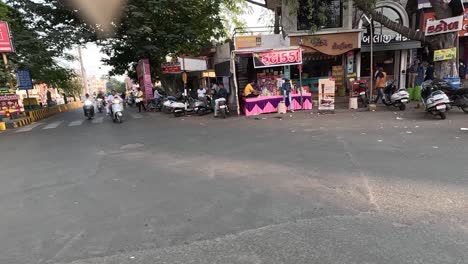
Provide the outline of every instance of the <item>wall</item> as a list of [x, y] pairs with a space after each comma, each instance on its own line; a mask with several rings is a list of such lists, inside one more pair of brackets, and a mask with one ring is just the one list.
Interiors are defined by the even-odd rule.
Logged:
[[222, 45], [218, 45], [216, 48], [216, 54], [215, 54], [213, 59], [215, 65], [223, 62], [230, 61], [231, 53], [231, 43], [229, 42]]

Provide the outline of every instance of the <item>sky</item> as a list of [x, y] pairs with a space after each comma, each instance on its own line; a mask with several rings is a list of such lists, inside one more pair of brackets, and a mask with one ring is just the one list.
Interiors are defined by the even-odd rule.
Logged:
[[[102, 59], [105, 55], [101, 51], [99, 47], [94, 44], [89, 44], [82, 50], [84, 66], [88, 77], [93, 76], [100, 77], [103, 75], [107, 75], [111, 68], [112, 67], [108, 66], [101, 62]], [[251, 9], [249, 14], [244, 15], [243, 17], [248, 27], [265, 26], [259, 20], [259, 18], [262, 13], [262, 7], [257, 6], [249, 4]], [[73, 68], [78, 70], [80, 69], [80, 65], [78, 61], [77, 61], [69, 65]], [[70, 52], [77, 56], [78, 52], [75, 50]], [[125, 78], [122, 76], [118, 76], [118, 79], [122, 80]]]

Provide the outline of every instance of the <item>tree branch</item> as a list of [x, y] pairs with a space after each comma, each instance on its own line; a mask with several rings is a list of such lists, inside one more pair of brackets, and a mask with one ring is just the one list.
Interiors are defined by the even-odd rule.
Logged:
[[260, 3], [254, 0], [245, 0], [245, 1], [254, 5], [261, 6], [259, 7], [267, 8], [266, 1], [266, 0], [263, 2], [265, 3]]
[[363, 11], [367, 15], [371, 15], [372, 19], [380, 23], [384, 26], [410, 39], [420, 41], [426, 44], [429, 40], [425, 36], [424, 32], [414, 30], [401, 24], [391, 20], [387, 17], [376, 11], [373, 5], [368, 3], [371, 1], [363, 0], [354, 0], [356, 6]]

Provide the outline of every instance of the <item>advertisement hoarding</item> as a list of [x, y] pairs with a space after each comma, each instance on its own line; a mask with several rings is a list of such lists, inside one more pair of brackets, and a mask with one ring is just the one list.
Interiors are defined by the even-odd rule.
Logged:
[[137, 71], [138, 79], [140, 87], [144, 94], [144, 99], [145, 101], [153, 99], [153, 93], [151, 77], [149, 59], [143, 59], [141, 60], [140, 60], [137, 66]]
[[11, 37], [9, 27], [7, 22], [1, 21], [0, 22], [0, 53], [12, 53], [14, 52], [14, 48], [12, 43], [11, 41]]
[[335, 109], [335, 81], [332, 77], [328, 79], [319, 79], [319, 90], [318, 88], [319, 96], [319, 100], [318, 105], [319, 111], [334, 111]]
[[449, 49], [443, 49], [434, 51], [434, 61], [452, 60], [456, 59], [457, 53], [457, 49], [455, 48], [451, 48]]

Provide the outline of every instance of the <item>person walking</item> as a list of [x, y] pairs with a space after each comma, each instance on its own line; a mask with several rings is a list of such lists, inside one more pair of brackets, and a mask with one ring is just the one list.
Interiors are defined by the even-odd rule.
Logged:
[[136, 97], [136, 102], [139, 109], [139, 113], [141, 113], [141, 109], [142, 107], [145, 112], [147, 111], [145, 104], [144, 106], [144, 98], [143, 93], [140, 87], [138, 87]]
[[384, 89], [387, 79], [387, 74], [388, 73], [384, 72], [383, 67], [379, 67], [377, 73], [376, 71], [375, 77], [377, 93], [377, 97], [375, 101], [373, 102], [378, 103], [379, 99], [383, 99], [382, 100], [383, 103], [384, 95]]
[[290, 109], [291, 112], [294, 112], [294, 107], [292, 99], [292, 92], [291, 81], [287, 78], [285, 78], [281, 90], [282, 88], [283, 102], [287, 103], [286, 102], [286, 98], [288, 98]]

